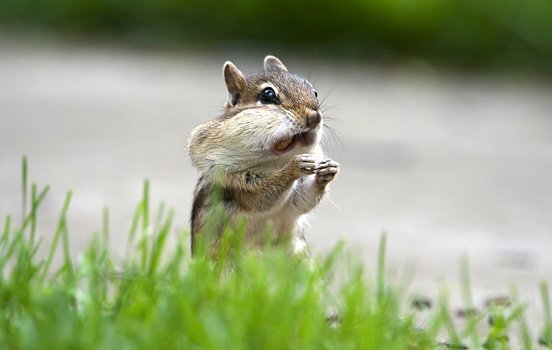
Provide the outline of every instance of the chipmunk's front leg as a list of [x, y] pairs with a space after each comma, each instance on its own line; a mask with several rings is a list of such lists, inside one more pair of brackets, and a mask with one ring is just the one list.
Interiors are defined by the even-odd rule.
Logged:
[[291, 203], [295, 210], [302, 214], [310, 211], [318, 204], [325, 194], [327, 186], [335, 177], [339, 171], [339, 164], [331, 159], [327, 159], [316, 164], [314, 168], [314, 175], [301, 177], [296, 183], [294, 192], [290, 199]]
[[292, 188], [295, 181], [306, 175], [314, 174], [316, 170], [316, 161], [311, 155], [298, 155], [293, 158], [292, 161], [281, 170], [268, 175], [257, 174], [249, 171], [243, 171], [224, 174], [225, 192], [239, 205], [242, 210], [251, 211], [269, 211], [275, 207], [289, 192]]

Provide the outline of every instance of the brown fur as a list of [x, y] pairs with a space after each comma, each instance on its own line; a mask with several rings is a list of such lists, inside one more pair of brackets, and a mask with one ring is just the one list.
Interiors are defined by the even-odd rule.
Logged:
[[[246, 77], [230, 62], [225, 63], [223, 71], [229, 97], [221, 116], [198, 126], [193, 130], [189, 140], [188, 147], [192, 162], [202, 173], [196, 187], [192, 212], [192, 250], [194, 251], [197, 235], [206, 230], [206, 222], [210, 206], [215, 205], [213, 201], [215, 189], [220, 188], [219, 200], [232, 223], [241, 215], [247, 219], [247, 236], [258, 242], [267, 224], [273, 225], [278, 237], [291, 234], [302, 235], [298, 222], [300, 216], [315, 207], [326, 192], [326, 186], [337, 174], [338, 164], [328, 159], [324, 160], [319, 145], [322, 126], [319, 102], [314, 89], [308, 81], [287, 71], [284, 65], [276, 57], [268, 56], [265, 60], [265, 72], [253, 74]], [[279, 103], [261, 103], [260, 95], [266, 87], [274, 89]], [[294, 140], [290, 151], [279, 152], [277, 146], [281, 140]], [[214, 225], [216, 232], [210, 234], [218, 236], [224, 225]]]

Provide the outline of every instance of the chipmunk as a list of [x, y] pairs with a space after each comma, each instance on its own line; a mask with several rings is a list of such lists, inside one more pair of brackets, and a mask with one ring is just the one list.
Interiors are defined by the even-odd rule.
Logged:
[[[236, 223], [239, 216], [245, 218], [245, 240], [259, 244], [263, 243], [269, 226], [276, 242], [287, 241], [295, 252], [307, 251], [304, 237], [305, 215], [321, 201], [339, 170], [339, 163], [324, 157], [320, 144], [323, 126], [323, 119], [317, 92], [310, 82], [290, 72], [278, 58], [268, 55], [264, 60], [264, 71], [246, 76], [231, 62], [227, 61], [222, 68], [228, 94], [228, 98], [221, 116], [195, 127], [191, 133], [187, 146], [192, 163], [201, 173], [195, 189], [191, 219], [191, 245], [194, 252], [198, 235], [205, 234], [210, 198], [216, 188], [220, 189], [224, 211], [231, 222]], [[223, 227], [219, 225], [214, 234], [220, 236]]]

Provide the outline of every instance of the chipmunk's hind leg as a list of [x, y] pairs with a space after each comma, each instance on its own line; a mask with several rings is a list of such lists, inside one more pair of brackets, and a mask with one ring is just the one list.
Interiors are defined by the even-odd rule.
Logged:
[[233, 192], [213, 183], [202, 176], [199, 180], [196, 186], [192, 208], [191, 217], [191, 252], [193, 256], [197, 251], [200, 236], [204, 244], [214, 247], [217, 243], [222, 233], [227, 226], [233, 224], [235, 221], [236, 206], [234, 202]]
[[203, 176], [201, 176], [196, 185], [193, 202], [191, 214], [191, 253], [193, 256], [196, 251], [196, 242], [198, 233], [202, 230], [208, 198], [210, 190], [210, 184], [206, 182]]

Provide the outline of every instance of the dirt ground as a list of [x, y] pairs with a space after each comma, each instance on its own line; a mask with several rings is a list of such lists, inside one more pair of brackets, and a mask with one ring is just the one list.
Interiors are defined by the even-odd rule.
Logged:
[[[454, 300], [459, 300], [460, 260], [468, 255], [476, 304], [480, 305], [487, 297], [506, 294], [514, 283], [535, 314], [539, 315], [538, 283], [552, 279], [552, 86], [527, 80], [441, 73], [419, 64], [413, 70], [402, 67], [383, 67], [281, 56], [290, 69], [313, 80], [321, 96], [325, 96], [327, 123], [338, 132], [339, 142], [329, 137], [326, 152], [341, 164], [341, 174], [332, 187], [331, 199], [322, 204], [313, 216], [308, 237], [316, 253], [327, 251], [340, 239], [364, 261], [369, 271], [374, 268], [379, 237], [384, 230], [388, 236], [388, 265], [399, 280], [407, 280], [412, 289], [433, 297], [445, 286], [452, 294]], [[41, 233], [50, 238], [67, 189], [74, 190], [69, 226], [76, 255], [101, 225], [102, 207], [110, 207], [112, 239], [118, 252], [123, 253], [129, 219], [139, 198], [144, 178], [151, 179], [153, 200], [175, 208], [177, 227], [186, 229], [196, 173], [185, 154], [186, 138], [193, 126], [217, 114], [226, 95], [220, 67], [229, 58], [247, 73], [261, 68], [262, 57], [223, 50], [218, 52], [166, 54], [104, 47], [46, 42], [22, 42], [0, 39], [0, 215], [18, 214], [20, 206], [20, 161], [23, 154], [29, 156], [31, 180], [53, 186], [42, 210]]]

